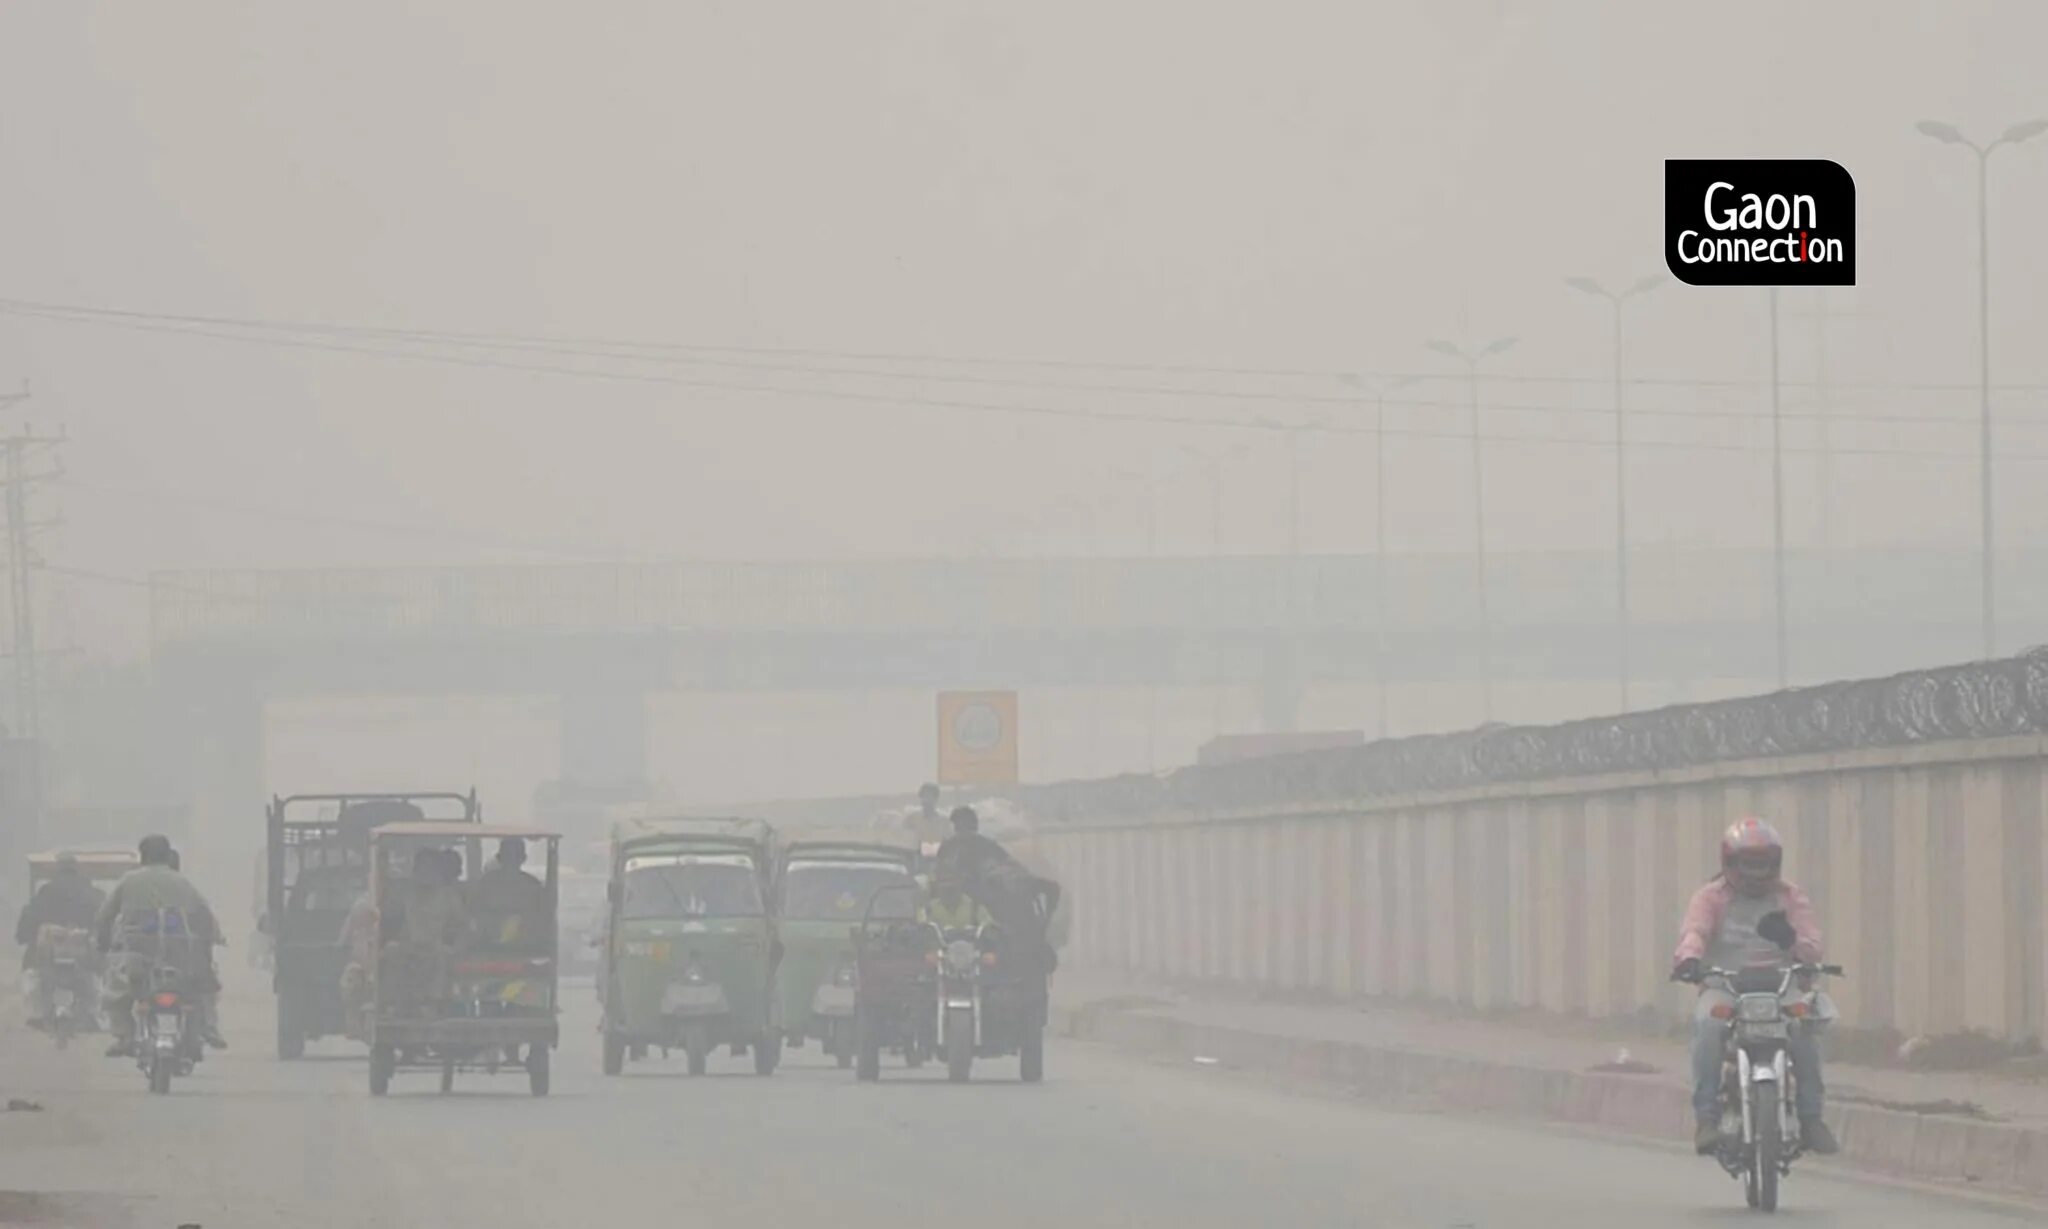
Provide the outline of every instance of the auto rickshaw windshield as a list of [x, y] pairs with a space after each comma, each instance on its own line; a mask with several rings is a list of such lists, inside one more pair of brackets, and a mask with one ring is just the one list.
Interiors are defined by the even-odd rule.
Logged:
[[624, 867], [624, 889], [620, 915], [627, 920], [690, 918], [758, 918], [765, 913], [759, 877], [751, 859], [740, 856], [654, 855], [628, 858]]
[[[860, 921], [874, 891], [885, 885], [909, 885], [914, 882], [905, 866], [888, 862], [820, 861], [792, 861], [786, 873], [782, 917], [794, 921]], [[875, 904], [875, 917], [905, 921], [914, 915], [914, 894], [906, 892], [894, 892], [883, 895]]]

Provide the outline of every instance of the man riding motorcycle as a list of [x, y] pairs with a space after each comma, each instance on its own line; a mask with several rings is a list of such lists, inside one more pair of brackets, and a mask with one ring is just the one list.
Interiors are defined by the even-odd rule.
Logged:
[[[51, 878], [41, 885], [19, 915], [15, 934], [17, 943], [23, 947], [22, 966], [26, 969], [38, 967], [43, 957], [38, 940], [44, 926], [76, 930], [91, 930], [105, 895], [86, 878], [74, 854], [63, 852], [56, 859]], [[52, 1015], [51, 994], [54, 986], [50, 978], [38, 975], [34, 1023], [39, 1025], [48, 1021]]]
[[976, 930], [993, 920], [986, 908], [962, 890], [959, 881], [948, 878], [935, 883], [930, 899], [926, 901], [921, 910], [922, 920], [943, 930]]
[[109, 1057], [132, 1055], [134, 1039], [132, 1013], [136, 981], [164, 948], [163, 935], [155, 935], [156, 942], [130, 936], [157, 926], [159, 918], [178, 917], [189, 950], [179, 972], [195, 981], [194, 992], [201, 1002], [201, 1032], [206, 1043], [216, 1048], [224, 1047], [210, 1002], [219, 988], [212, 971], [211, 952], [220, 939], [214, 915], [204, 896], [173, 866], [175, 855], [168, 839], [160, 835], [145, 836], [137, 847], [141, 865], [118, 882], [101, 907], [93, 924], [95, 945], [102, 955], [114, 950], [119, 940], [124, 957], [110, 977], [109, 1024], [115, 1039], [107, 1052]]
[[960, 806], [951, 813], [954, 834], [942, 844], [934, 861], [934, 884], [957, 883], [1018, 944], [1023, 946], [1046, 975], [1057, 966], [1057, 956], [1047, 937], [1047, 924], [1057, 907], [1062, 890], [1056, 882], [1033, 873], [998, 843], [980, 832], [979, 816], [971, 807]]
[[[1792, 962], [1819, 963], [1823, 941], [1812, 902], [1801, 888], [1782, 877], [1783, 841], [1767, 822], [1751, 816], [1728, 827], [1721, 841], [1722, 872], [1695, 892], [1686, 911], [1674, 956], [1673, 979], [1698, 983], [1706, 968], [1784, 967]], [[1711, 1155], [1720, 1138], [1719, 1108], [1726, 1026], [1713, 1010], [1732, 1006], [1735, 998], [1724, 986], [1702, 986], [1695, 1005], [1692, 1055], [1697, 1152]], [[1786, 1046], [1796, 1081], [1796, 1110], [1806, 1150], [1820, 1154], [1836, 1153], [1838, 1144], [1822, 1117], [1824, 1086], [1817, 1035], [1805, 1028], [1794, 1029]]]

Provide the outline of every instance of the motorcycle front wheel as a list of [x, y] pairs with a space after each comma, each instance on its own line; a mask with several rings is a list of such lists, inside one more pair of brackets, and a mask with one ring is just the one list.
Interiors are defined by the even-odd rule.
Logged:
[[1779, 1103], [1780, 1091], [1774, 1083], [1757, 1085], [1753, 1092], [1753, 1116], [1754, 1138], [1745, 1186], [1750, 1206], [1765, 1212], [1774, 1212], [1778, 1205], [1778, 1192], [1783, 1144]]
[[942, 1043], [944, 1048], [949, 1082], [964, 1083], [970, 1079], [974, 1053], [974, 1019], [972, 1010], [954, 1009], [947, 1012]]

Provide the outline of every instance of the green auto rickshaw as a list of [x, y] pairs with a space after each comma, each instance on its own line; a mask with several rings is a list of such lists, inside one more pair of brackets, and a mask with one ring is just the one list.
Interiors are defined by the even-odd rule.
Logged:
[[629, 1052], [637, 1058], [649, 1047], [684, 1050], [691, 1075], [704, 1073], [711, 1050], [725, 1045], [736, 1055], [751, 1051], [757, 1074], [771, 1074], [779, 1062], [783, 1033], [774, 987], [781, 946], [770, 907], [772, 879], [778, 862], [773, 831], [764, 821], [743, 819], [627, 819], [613, 824], [603, 975], [603, 1071], [619, 1075]]
[[886, 885], [914, 888], [917, 850], [907, 835], [900, 842], [854, 830], [822, 830], [781, 834], [781, 863], [776, 883], [778, 932], [784, 946], [776, 980], [786, 1044], [797, 1048], [816, 1038], [841, 1067], [851, 1066], [855, 1055], [854, 1016], [855, 956], [850, 934], [876, 890]]

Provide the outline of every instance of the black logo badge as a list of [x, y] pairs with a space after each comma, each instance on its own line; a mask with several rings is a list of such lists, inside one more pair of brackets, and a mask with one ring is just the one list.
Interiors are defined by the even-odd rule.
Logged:
[[1683, 283], [1705, 286], [1823, 286], [1855, 284], [1855, 184], [1847, 169], [1830, 160], [1786, 160], [1667, 160], [1665, 164], [1666, 260], [1671, 273]]

